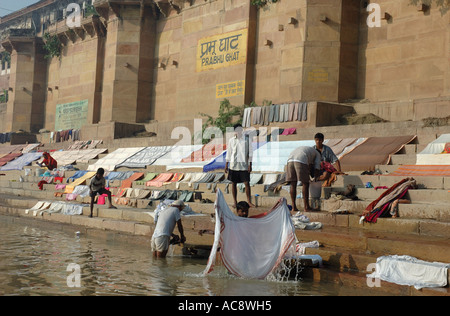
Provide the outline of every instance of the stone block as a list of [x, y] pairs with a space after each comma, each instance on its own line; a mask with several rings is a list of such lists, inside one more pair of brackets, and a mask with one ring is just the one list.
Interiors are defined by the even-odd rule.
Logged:
[[202, 19], [191, 19], [193, 20], [186, 21], [184, 22], [182, 27], [183, 29], [183, 34], [187, 34], [194, 33], [201, 31], [203, 28], [203, 23]]
[[104, 229], [103, 225], [104, 219], [100, 218], [91, 218], [83, 216], [71, 216], [71, 224], [74, 225], [92, 228], [99, 229]]
[[107, 219], [103, 221], [102, 226], [103, 229], [132, 234], [134, 234], [135, 227], [135, 223], [134, 222], [130, 222], [115, 220], [111, 220]]
[[[154, 222], [153, 217], [143, 211], [129, 210], [123, 210], [122, 219], [125, 220], [137, 222], [148, 223], [150, 224]], [[148, 204], [148, 200], [142, 200]]]
[[119, 219], [117, 220], [123, 219], [123, 211], [120, 209], [111, 209], [100, 207], [97, 208], [98, 214], [98, 216], [104, 218]]
[[70, 224], [71, 224], [71, 216], [69, 215], [60, 214], [56, 213], [50, 214], [44, 213], [44, 219], [55, 222]]
[[146, 236], [151, 237], [153, 234], [153, 227], [149, 225], [142, 224], [136, 223], [135, 226], [135, 235]]
[[423, 235], [437, 236], [441, 237], [450, 238], [450, 223], [448, 222], [426, 221], [421, 221], [420, 224], [420, 234]]

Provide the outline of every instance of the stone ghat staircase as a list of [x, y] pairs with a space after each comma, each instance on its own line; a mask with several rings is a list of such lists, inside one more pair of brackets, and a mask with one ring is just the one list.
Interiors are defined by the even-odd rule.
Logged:
[[[403, 151], [393, 156], [392, 165], [376, 166], [382, 171], [383, 175], [362, 175], [358, 172], [353, 172], [345, 176], [340, 176], [330, 189], [322, 189], [321, 212], [306, 213], [311, 222], [320, 222], [324, 226], [319, 230], [297, 230], [296, 234], [299, 242], [319, 241], [321, 247], [317, 249], [306, 248], [306, 254], [319, 254], [323, 259], [324, 267], [305, 269], [302, 276], [323, 282], [332, 282], [347, 285], [367, 288], [367, 270], [380, 256], [391, 255], [409, 255], [425, 261], [450, 263], [450, 177], [415, 177], [420, 188], [408, 192], [412, 204], [399, 204], [399, 218], [379, 218], [376, 224], [359, 223], [360, 216], [369, 203], [377, 198], [385, 189], [364, 188], [367, 182], [371, 182], [373, 187], [382, 186], [390, 187], [404, 178], [383, 173], [395, 170], [400, 164], [414, 164], [416, 152], [425, 145], [422, 143], [407, 145]], [[7, 171], [0, 179], [0, 213], [44, 221], [58, 225], [70, 225], [86, 234], [93, 233], [100, 230], [134, 238], [149, 244], [153, 229], [153, 219], [148, 213], [157, 207], [159, 200], [149, 206], [149, 199], [134, 200], [133, 206], [117, 205], [118, 209], [108, 209], [106, 205], [95, 205], [94, 218], [88, 218], [89, 206], [83, 207], [83, 215], [43, 214], [39, 217], [25, 211], [41, 200], [63, 201], [64, 198], [54, 196], [55, 191], [54, 184], [45, 184], [42, 191], [36, 186], [40, 178], [33, 176], [24, 176], [24, 171]], [[183, 254], [192, 254], [191, 250], [206, 256], [215, 236], [210, 232], [214, 230], [213, 216], [214, 212], [214, 205], [196, 200], [188, 203], [195, 212], [203, 213], [205, 216], [183, 217], [183, 223], [188, 241], [183, 250]], [[259, 206], [251, 211], [250, 215], [257, 214], [268, 210], [281, 198], [286, 198], [290, 204], [288, 191], [284, 188], [277, 192], [266, 191], [263, 184], [257, 184], [252, 189], [252, 197], [259, 196], [254, 202]], [[370, 289], [375, 294], [424, 295], [450, 295], [450, 287], [439, 289], [424, 289], [418, 292], [411, 287], [400, 286], [382, 281], [381, 286]], [[358, 201], [333, 199], [332, 194], [345, 189], [348, 184], [356, 185]], [[181, 183], [178, 189], [172, 184], [160, 188], [132, 185], [135, 188], [154, 190], [184, 190], [194, 191], [193, 187], [185, 183]], [[215, 200], [215, 196], [207, 184], [201, 183], [195, 191], [202, 193], [202, 199]], [[148, 166], [145, 170], [133, 170], [143, 172], [164, 172], [164, 168]], [[351, 213], [337, 215], [332, 212], [341, 209]], [[120, 187], [121, 181], [113, 181], [110, 187]], [[225, 192], [226, 184], [219, 183], [216, 187]], [[231, 194], [225, 194], [227, 203], [231, 204], [232, 200]], [[89, 202], [89, 198], [82, 199], [78, 197], [76, 202]], [[65, 173], [64, 183], [74, 172]], [[244, 193], [238, 193], [239, 201], [245, 198]], [[177, 247], [176, 251], [181, 253], [183, 248]], [[80, 170], [88, 165], [79, 165]], [[21, 175], [25, 182], [18, 181]], [[129, 170], [121, 168], [119, 171]]]

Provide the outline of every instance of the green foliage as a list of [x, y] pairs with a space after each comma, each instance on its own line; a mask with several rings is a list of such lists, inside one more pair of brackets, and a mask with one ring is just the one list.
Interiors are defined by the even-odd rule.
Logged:
[[88, 4], [86, 7], [84, 16], [86, 17], [93, 16], [99, 16], [99, 15], [94, 6]]
[[[200, 115], [207, 118], [206, 122], [203, 124], [202, 129], [201, 135], [194, 135], [194, 139], [199, 139], [201, 136], [202, 144], [207, 144], [211, 139], [212, 135], [207, 131], [208, 127], [212, 127], [217, 128], [222, 132], [223, 137], [225, 137], [227, 127], [232, 127], [236, 124], [242, 124], [243, 115], [245, 108], [259, 106], [254, 102], [250, 103], [250, 105], [235, 106], [231, 104], [228, 99], [224, 99], [224, 100], [220, 102], [220, 108], [219, 106], [218, 116], [214, 118], [210, 115], [204, 113], [200, 113]], [[269, 101], [264, 101], [262, 105], [269, 105], [272, 103]]]
[[279, 1], [277, 0], [251, 0], [251, 4], [258, 7], [259, 8], [261, 8], [265, 6], [270, 3], [275, 3]]
[[55, 57], [60, 57], [61, 55], [62, 45], [57, 35], [50, 35], [49, 33], [45, 33], [43, 36], [44, 42], [44, 48], [47, 52], [47, 53], [44, 57], [47, 59]]
[[3, 90], [3, 94], [1, 95], [0, 96], [0, 103], [7, 103], [8, 101], [8, 90]]
[[7, 68], [6, 65], [10, 65], [11, 61], [11, 57], [9, 52], [5, 51], [4, 51], [0, 53], [0, 57], [2, 68]]
[[450, 9], [450, 0], [410, 0], [410, 2], [412, 5], [416, 5], [423, 4], [430, 6], [434, 3], [439, 9], [442, 15], [446, 14]]

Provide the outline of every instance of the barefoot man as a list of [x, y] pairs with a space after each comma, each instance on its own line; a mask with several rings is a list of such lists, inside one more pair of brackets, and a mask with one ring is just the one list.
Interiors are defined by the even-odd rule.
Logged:
[[228, 173], [228, 178], [232, 183], [232, 193], [234, 201], [233, 207], [236, 208], [237, 204], [237, 183], [244, 183], [246, 192], [247, 200], [250, 207], [256, 207], [251, 202], [250, 174], [252, 171], [252, 146], [248, 137], [243, 136], [243, 130], [241, 124], [236, 124], [234, 128], [235, 135], [229, 141], [227, 147], [225, 173]]
[[321, 155], [315, 148], [307, 146], [300, 146], [291, 153], [287, 162], [286, 177], [286, 181], [290, 183], [291, 186], [290, 191], [290, 195], [293, 207], [292, 212], [297, 212], [299, 211], [296, 205], [297, 187], [297, 182], [302, 181], [302, 190], [304, 206], [304, 211], [307, 212], [313, 211], [309, 203], [310, 174], [314, 174], [315, 182], [318, 179], [320, 171]]

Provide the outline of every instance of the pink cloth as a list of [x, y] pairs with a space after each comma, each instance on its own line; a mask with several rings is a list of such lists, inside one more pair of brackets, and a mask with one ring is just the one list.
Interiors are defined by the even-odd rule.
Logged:
[[295, 133], [296, 132], [296, 128], [286, 128], [281, 135], [291, 135]]

